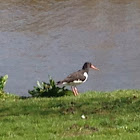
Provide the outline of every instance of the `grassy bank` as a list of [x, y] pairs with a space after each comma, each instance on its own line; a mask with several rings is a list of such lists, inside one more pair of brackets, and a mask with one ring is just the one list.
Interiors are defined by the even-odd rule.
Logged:
[[140, 138], [140, 90], [118, 90], [120, 91], [106, 92], [108, 93], [100, 92], [88, 92], [77, 97], [71, 96], [67, 96], [55, 98], [37, 98], [19, 99], [18, 97], [10, 96], [6, 96], [0, 99], [0, 139], [3, 140], [52, 140], [91, 140], [95, 139], [98, 140], [139, 140]]

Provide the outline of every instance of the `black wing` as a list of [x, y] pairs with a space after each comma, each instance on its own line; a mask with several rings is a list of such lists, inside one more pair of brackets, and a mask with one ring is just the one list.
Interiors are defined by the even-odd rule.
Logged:
[[65, 82], [69, 83], [74, 81], [75, 80], [79, 80], [83, 81], [87, 78], [84, 76], [84, 71], [80, 70], [71, 74], [62, 81]]

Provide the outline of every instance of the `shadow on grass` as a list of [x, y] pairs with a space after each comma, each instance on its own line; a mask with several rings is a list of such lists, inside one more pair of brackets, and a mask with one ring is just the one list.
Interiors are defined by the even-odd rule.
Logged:
[[127, 112], [131, 113], [136, 112], [140, 109], [140, 102], [139, 98], [138, 98], [134, 96], [132, 97], [122, 97], [118, 99], [106, 102], [102, 102], [101, 110], [102, 108], [102, 110], [106, 110], [120, 112]]
[[78, 113], [87, 115], [92, 114], [101, 114], [118, 113], [130, 113], [138, 112], [140, 109], [140, 100], [138, 98], [134, 97], [121, 97], [121, 98], [113, 100], [104, 101], [104, 98], [97, 98], [93, 99], [85, 100], [85, 102], [83, 102], [79, 100], [78, 101], [73, 103], [74, 102], [68, 103], [70, 104], [61, 105], [60, 112], [61, 110], [62, 114], [74, 114]]

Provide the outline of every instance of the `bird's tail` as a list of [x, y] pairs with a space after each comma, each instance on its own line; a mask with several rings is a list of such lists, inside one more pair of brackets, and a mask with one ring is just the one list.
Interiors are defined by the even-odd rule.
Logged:
[[59, 81], [58, 80], [57, 85], [59, 85], [63, 84], [63, 81]]

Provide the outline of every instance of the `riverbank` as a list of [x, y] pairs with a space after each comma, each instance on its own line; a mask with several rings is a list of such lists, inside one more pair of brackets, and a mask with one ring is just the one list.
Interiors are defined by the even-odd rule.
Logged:
[[24, 139], [35, 140], [33, 139], [41, 140], [45, 139], [66, 140], [74, 140], [72, 139], [81, 140], [88, 140], [92, 139], [101, 140], [126, 140], [138, 140], [140, 137], [140, 90], [116, 90], [118, 91], [106, 92], [95, 92], [93, 91], [84, 93], [77, 97], [72, 96], [68, 96], [53, 98], [32, 98], [22, 99], [17, 96], [7, 95], [0, 99], [0, 139], [5, 140], [16, 140], [16, 139], [20, 140]]

